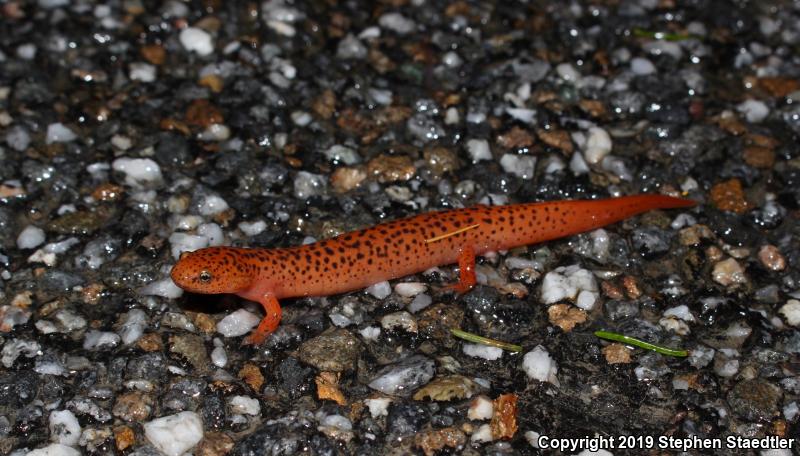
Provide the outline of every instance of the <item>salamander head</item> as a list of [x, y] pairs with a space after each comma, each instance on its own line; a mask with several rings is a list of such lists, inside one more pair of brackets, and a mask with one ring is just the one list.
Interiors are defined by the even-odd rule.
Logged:
[[250, 287], [255, 280], [255, 269], [247, 260], [240, 255], [241, 249], [226, 247], [211, 247], [183, 254], [173, 268], [170, 275], [176, 285], [190, 292], [206, 294], [237, 293]]

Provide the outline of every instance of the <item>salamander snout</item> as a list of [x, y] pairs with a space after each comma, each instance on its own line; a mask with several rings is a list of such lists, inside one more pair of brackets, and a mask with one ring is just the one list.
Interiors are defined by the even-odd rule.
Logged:
[[254, 280], [254, 272], [252, 267], [240, 257], [236, 249], [224, 247], [213, 247], [183, 254], [173, 268], [170, 274], [175, 284], [187, 291], [206, 294], [235, 293], [250, 287]]

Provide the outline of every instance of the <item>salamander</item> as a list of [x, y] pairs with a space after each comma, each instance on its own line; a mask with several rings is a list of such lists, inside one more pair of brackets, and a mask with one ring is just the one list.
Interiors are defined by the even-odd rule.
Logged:
[[661, 195], [636, 195], [598, 200], [571, 200], [495, 206], [481, 206], [432, 212], [392, 221], [302, 246], [269, 249], [263, 248], [211, 247], [183, 254], [171, 271], [172, 281], [188, 292], [208, 294], [231, 293], [261, 304], [266, 313], [257, 328], [245, 339], [245, 343], [259, 344], [278, 327], [281, 317], [280, 298], [334, 295], [360, 289], [375, 283], [417, 273], [436, 266], [457, 263], [459, 268], [459, 282], [449, 287], [458, 292], [465, 292], [475, 285], [475, 257], [488, 252], [548, 241], [601, 227], [652, 209], [688, 208], [695, 205], [695, 201]]

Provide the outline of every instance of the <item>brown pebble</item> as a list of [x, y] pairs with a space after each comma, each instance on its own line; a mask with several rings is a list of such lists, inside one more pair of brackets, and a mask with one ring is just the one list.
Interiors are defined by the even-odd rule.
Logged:
[[384, 183], [406, 181], [412, 178], [416, 172], [413, 161], [410, 157], [403, 155], [392, 155], [382, 154], [369, 161], [367, 165], [367, 174], [376, 178], [379, 182]]
[[603, 281], [601, 284], [601, 289], [604, 295], [611, 299], [619, 300], [624, 298], [624, 295], [621, 289], [611, 282], [607, 281]]
[[567, 304], [556, 304], [548, 308], [548, 313], [549, 321], [560, 328], [565, 332], [570, 332], [576, 325], [584, 323], [587, 319], [587, 315], [585, 311], [579, 308], [571, 306]]
[[140, 49], [140, 53], [145, 60], [150, 63], [156, 65], [160, 65], [164, 63], [166, 56], [166, 51], [161, 45], [155, 44], [145, 45]]
[[596, 118], [606, 117], [607, 111], [605, 106], [600, 100], [586, 99], [581, 99], [579, 102], [579, 106], [584, 112], [588, 113], [591, 117]]
[[636, 299], [642, 296], [642, 292], [637, 281], [633, 276], [625, 275], [623, 278], [623, 285], [625, 289], [627, 296], [632, 299]]
[[187, 315], [189, 315], [196, 327], [201, 331], [206, 334], [213, 334], [216, 330], [216, 322], [213, 317], [208, 314], [201, 312], [187, 312]]
[[768, 244], [761, 247], [758, 253], [758, 257], [762, 264], [768, 269], [774, 271], [781, 271], [785, 269], [786, 265], [786, 260], [777, 247]]
[[695, 225], [679, 230], [679, 241], [682, 246], [696, 246], [700, 244], [703, 239], [713, 239], [714, 235], [710, 228], [705, 225], [699, 224], [695, 224]]
[[441, 177], [444, 173], [453, 172], [460, 168], [460, 163], [457, 154], [451, 149], [444, 147], [432, 147], [424, 149], [423, 156], [427, 166], [436, 177]]
[[93, 283], [83, 287], [81, 292], [83, 303], [90, 305], [96, 305], [99, 301], [102, 296], [105, 289], [104, 285], [97, 283]]
[[221, 111], [215, 106], [205, 99], [196, 99], [189, 106], [185, 114], [185, 119], [187, 124], [206, 128], [211, 125], [216, 124], [222, 124], [224, 121]]
[[527, 148], [533, 146], [535, 142], [533, 135], [528, 131], [517, 126], [514, 126], [508, 131], [502, 134], [497, 137], [497, 142], [503, 147], [511, 149]]
[[617, 343], [612, 343], [601, 350], [608, 364], [625, 364], [630, 363], [632, 358], [630, 349], [625, 345]]
[[224, 83], [223, 79], [219, 76], [215, 74], [210, 74], [201, 78], [197, 83], [201, 86], [206, 87], [215, 93], [220, 93], [224, 87]]
[[740, 181], [734, 178], [717, 184], [713, 186], [710, 193], [710, 197], [713, 204], [721, 210], [734, 212], [740, 214], [744, 213], [751, 207], [745, 198], [743, 189]]
[[147, 333], [137, 340], [136, 344], [138, 348], [146, 352], [151, 352], [162, 351], [163, 345], [160, 335], [156, 333]]
[[222, 432], [211, 431], [204, 433], [203, 438], [194, 449], [192, 453], [196, 456], [221, 456], [229, 453], [234, 448], [235, 444], [234, 440], [229, 436]]
[[264, 382], [264, 377], [259, 368], [254, 364], [250, 363], [246, 363], [240, 370], [238, 373], [238, 377], [242, 379], [255, 391], [259, 391]]
[[765, 147], [757, 146], [746, 146], [743, 152], [743, 160], [751, 167], [763, 169], [769, 169], [773, 167], [775, 160], [775, 154], [773, 150]]
[[340, 167], [333, 172], [330, 178], [330, 182], [333, 189], [339, 193], [345, 193], [360, 186], [367, 177], [367, 173], [362, 168]]
[[537, 130], [537, 135], [542, 142], [549, 146], [560, 150], [567, 156], [571, 156], [574, 150], [574, 146], [569, 133], [565, 130], [552, 129], [548, 130], [539, 129], [541, 130]]
[[323, 119], [330, 119], [336, 111], [336, 99], [335, 92], [330, 89], [326, 89], [322, 94], [313, 101], [311, 110]]
[[432, 456], [441, 450], [448, 448], [459, 449], [465, 446], [467, 442], [466, 436], [463, 431], [454, 427], [447, 427], [436, 429], [430, 429], [419, 432], [414, 436], [414, 446], [422, 450], [426, 456]]
[[119, 451], [123, 451], [133, 445], [135, 441], [135, 434], [132, 428], [128, 426], [123, 425], [117, 426], [113, 429], [116, 447]]
[[795, 78], [781, 77], [764, 77], [758, 79], [758, 86], [774, 97], [784, 97], [791, 93], [800, 89], [800, 81]]
[[494, 412], [490, 424], [493, 439], [512, 439], [517, 430], [517, 395], [512, 393], [499, 395], [494, 401]]
[[346, 405], [347, 401], [339, 386], [340, 373], [332, 372], [322, 372], [314, 378], [317, 389], [317, 397], [321, 400], [331, 400], [340, 405]]
[[92, 198], [98, 201], [109, 202], [118, 200], [123, 194], [124, 190], [121, 186], [109, 183], [104, 183], [95, 188], [95, 189], [92, 193]]
[[121, 419], [128, 422], [143, 421], [149, 417], [153, 406], [153, 398], [148, 394], [141, 391], [132, 391], [117, 396], [115, 403], [112, 409], [112, 414]]

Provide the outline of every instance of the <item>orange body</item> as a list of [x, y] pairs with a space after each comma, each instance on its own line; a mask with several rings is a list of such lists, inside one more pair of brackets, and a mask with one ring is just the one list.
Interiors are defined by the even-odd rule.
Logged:
[[427, 213], [340, 235], [334, 238], [302, 246], [276, 249], [251, 249], [227, 247], [212, 247], [184, 254], [170, 273], [176, 284], [188, 291], [202, 293], [234, 293], [244, 298], [262, 303], [268, 313], [259, 327], [250, 337], [248, 342], [259, 343], [276, 327], [280, 319], [278, 299], [305, 296], [325, 296], [359, 289], [381, 281], [413, 274], [436, 266], [458, 262], [461, 270], [460, 282], [455, 288], [459, 291], [465, 291], [475, 284], [474, 271], [475, 256], [488, 252], [546, 241], [594, 229], [651, 209], [681, 208], [694, 206], [694, 201], [659, 195], [640, 195], [602, 200], [561, 201], [500, 206], [483, 206]]

